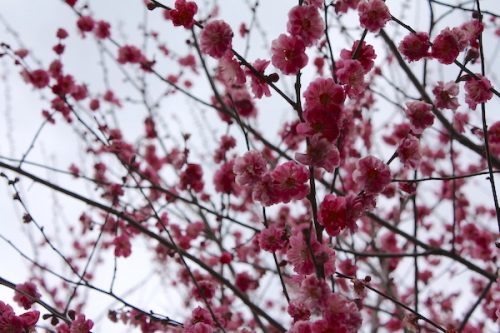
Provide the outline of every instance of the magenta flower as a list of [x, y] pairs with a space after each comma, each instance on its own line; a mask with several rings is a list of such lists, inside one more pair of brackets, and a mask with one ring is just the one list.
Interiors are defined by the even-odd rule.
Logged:
[[322, 35], [324, 31], [324, 23], [319, 13], [318, 9], [312, 6], [302, 6], [298, 5], [293, 7], [288, 14], [287, 30], [290, 35], [295, 36], [299, 36], [304, 42], [306, 46], [310, 46], [316, 42]]
[[490, 90], [492, 86], [489, 80], [480, 74], [476, 74], [480, 79], [471, 78], [465, 82], [465, 101], [472, 110], [476, 109], [477, 104], [485, 103], [492, 98], [493, 94]]
[[200, 48], [202, 52], [211, 56], [211, 57], [219, 59], [227, 52], [231, 50], [232, 46], [232, 42], [233, 34], [231, 27], [225, 22], [221, 20], [214, 20], [205, 25], [201, 33], [200, 40]]
[[409, 33], [399, 44], [399, 50], [404, 57], [410, 62], [417, 61], [429, 55], [429, 49], [430, 45], [428, 33], [424, 32]]
[[384, 1], [380, 0], [370, 0], [366, 1], [363, 1], [358, 5], [359, 19], [361, 26], [371, 32], [376, 33], [380, 31], [391, 18], [389, 10]]
[[382, 161], [372, 156], [368, 156], [358, 160], [355, 171], [353, 173], [353, 179], [357, 184], [360, 189], [370, 194], [376, 194], [382, 192], [386, 186], [391, 182], [391, 173], [389, 167]]
[[296, 74], [308, 63], [308, 58], [305, 52], [305, 44], [303, 40], [296, 36], [290, 36], [282, 34], [276, 39], [272, 41], [272, 56], [271, 60], [273, 65], [287, 75], [292, 74]]

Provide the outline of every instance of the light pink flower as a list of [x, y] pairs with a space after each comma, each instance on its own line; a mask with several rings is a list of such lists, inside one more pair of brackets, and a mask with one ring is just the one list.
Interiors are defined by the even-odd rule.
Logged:
[[27, 282], [25, 283], [16, 285], [16, 291], [14, 297], [14, 301], [27, 310], [40, 298], [41, 294], [39, 293], [35, 284], [31, 282]]
[[405, 167], [409, 167], [414, 169], [418, 167], [421, 157], [420, 151], [419, 140], [415, 137], [409, 134], [400, 144], [397, 151], [399, 159], [403, 163]]
[[249, 151], [242, 156], [235, 159], [233, 170], [236, 176], [236, 183], [242, 186], [252, 186], [259, 182], [264, 174], [267, 170], [266, 162], [260, 153], [256, 151]]
[[[271, 96], [271, 93], [268, 85], [266, 81], [262, 78], [257, 75], [251, 70], [247, 68], [245, 72], [251, 77], [251, 88], [253, 93], [256, 98], [260, 99], [264, 95], [268, 97]], [[252, 65], [254, 69], [258, 72], [264, 77], [264, 72], [270, 62], [269, 60], [257, 59]]]

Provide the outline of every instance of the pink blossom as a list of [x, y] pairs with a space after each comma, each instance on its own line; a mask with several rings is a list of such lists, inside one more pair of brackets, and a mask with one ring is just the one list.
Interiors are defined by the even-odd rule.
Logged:
[[245, 73], [238, 62], [234, 58], [232, 54], [228, 53], [220, 59], [218, 67], [218, 73], [221, 79], [226, 86], [230, 87], [235, 85], [239, 86], [243, 85], [246, 81]]
[[436, 85], [432, 91], [435, 97], [434, 103], [436, 108], [456, 110], [459, 105], [457, 97], [459, 90], [458, 83], [457, 85], [454, 81], [450, 81], [446, 83], [438, 81]]
[[337, 293], [333, 293], [328, 295], [325, 301], [325, 305], [323, 311], [324, 318], [330, 331], [336, 332], [355, 333], [360, 329], [362, 322], [362, 318], [358, 308], [354, 302]]
[[276, 184], [273, 180], [272, 175], [268, 172], [263, 174], [260, 180], [256, 183], [252, 189], [252, 196], [253, 200], [259, 202], [265, 206], [270, 206], [280, 202], [280, 197], [277, 188]]
[[320, 134], [329, 141], [332, 142], [339, 136], [342, 123], [342, 116], [343, 116], [341, 107], [337, 105], [331, 105], [328, 109], [318, 108], [310, 109], [309, 107], [304, 113], [305, 123], [302, 123], [297, 126], [297, 130], [299, 134], [304, 134], [310, 136], [316, 134]]
[[252, 186], [259, 182], [264, 174], [267, 170], [266, 162], [260, 153], [256, 151], [249, 151], [242, 156], [235, 159], [233, 170], [236, 176], [236, 183], [242, 186]]
[[289, 36], [282, 33], [277, 39], [273, 40], [271, 48], [272, 48], [272, 56], [271, 60], [273, 65], [287, 75], [290, 74], [296, 74], [307, 64], [308, 58], [305, 52], [305, 44], [302, 39], [296, 36]]
[[196, 307], [192, 312], [191, 318], [184, 324], [184, 333], [212, 333], [214, 330], [214, 322], [209, 312], [201, 307]]
[[95, 23], [92, 17], [88, 16], [80, 16], [77, 22], [77, 25], [80, 31], [83, 32], [90, 32], [94, 29]]
[[125, 257], [125, 258], [130, 256], [132, 251], [131, 247], [130, 238], [126, 233], [124, 233], [119, 236], [115, 237], [113, 241], [113, 245], [115, 246], [114, 253], [116, 257]]
[[199, 164], [188, 163], [185, 170], [181, 173], [180, 178], [179, 187], [181, 190], [185, 190], [190, 189], [196, 192], [201, 192], [204, 186], [203, 177], [203, 170]]
[[324, 31], [324, 23], [319, 13], [318, 9], [312, 6], [304, 6], [298, 5], [289, 10], [288, 17], [287, 30], [290, 35], [295, 36], [299, 36], [304, 42], [307, 47], [313, 44], [320, 38]]
[[[286, 254], [288, 260], [292, 265], [295, 272], [302, 275], [308, 275], [314, 273], [316, 268], [315, 263], [324, 268], [325, 276], [329, 276], [335, 272], [335, 252], [325, 244], [320, 244], [315, 238], [311, 238], [309, 246], [306, 242], [302, 231], [297, 228], [289, 240], [290, 247]], [[311, 256], [311, 250], [315, 258], [314, 261]]]
[[143, 62], [145, 58], [140, 49], [132, 45], [125, 45], [119, 48], [118, 56], [118, 59], [117, 59], [120, 64], [132, 63], [135, 64]]
[[[264, 95], [268, 97], [271, 96], [271, 93], [268, 85], [266, 81], [262, 78], [257, 75], [251, 70], [247, 68], [245, 73], [251, 77], [251, 88], [253, 93], [256, 98], [260, 99]], [[263, 76], [264, 76], [264, 72], [270, 62], [269, 60], [257, 59], [252, 65], [255, 70]]]
[[327, 110], [333, 106], [339, 105], [344, 103], [345, 98], [345, 94], [343, 89], [340, 85], [336, 84], [332, 78], [318, 78], [311, 82], [303, 94], [306, 102], [305, 105], [305, 109], [321, 108]]
[[235, 286], [239, 289], [244, 292], [246, 292], [250, 290], [254, 290], [258, 288], [258, 283], [251, 275], [246, 272], [241, 272], [243, 273], [238, 273], [236, 276], [235, 282]]
[[292, 200], [299, 200], [304, 198], [308, 194], [309, 190], [307, 182], [309, 179], [309, 174], [306, 168], [297, 164], [296, 162], [289, 161], [278, 166], [271, 172], [271, 176], [280, 202], [286, 203]]
[[463, 49], [456, 31], [452, 31], [450, 28], [445, 28], [436, 36], [433, 42], [431, 53], [432, 57], [436, 59], [441, 63], [445, 64], [449, 64], [453, 63], [459, 54]]
[[500, 121], [498, 121], [494, 123], [488, 128], [488, 135], [489, 147], [492, 154], [496, 156], [500, 156]]
[[300, 163], [316, 167], [324, 168], [326, 171], [331, 172], [340, 164], [340, 155], [337, 147], [325, 138], [323, 138], [320, 134], [316, 134], [311, 137], [305, 154], [301, 153], [295, 153], [295, 159]]
[[70, 327], [70, 333], [90, 333], [92, 328], [94, 324], [91, 319], [86, 319], [84, 314], [78, 314], [75, 320], [72, 321]]
[[353, 179], [357, 184], [359, 188], [367, 193], [371, 193], [374, 194], [382, 192], [387, 185], [391, 182], [391, 173], [389, 167], [382, 161], [372, 156], [368, 156], [358, 160], [355, 171], [353, 173]]
[[428, 127], [432, 126], [435, 117], [432, 112], [432, 105], [421, 101], [412, 101], [406, 103], [406, 108], [405, 113], [409, 120], [412, 131], [416, 134], [420, 134]]
[[359, 40], [355, 40], [350, 50], [342, 49], [340, 54], [340, 58], [345, 60], [352, 59], [354, 54], [356, 53], [356, 57], [354, 59], [360, 62], [364, 70], [365, 74], [369, 72], [373, 68], [374, 64], [374, 60], [376, 59], [376, 54], [374, 49], [372, 45], [367, 44], [364, 40], [358, 49]]
[[360, 0], [336, 0], [335, 3], [335, 9], [336, 13], [348, 13], [346, 12], [350, 9], [355, 9], [358, 7]]
[[231, 50], [232, 44], [233, 33], [231, 27], [225, 22], [221, 20], [214, 20], [205, 25], [201, 33], [200, 40], [200, 48], [202, 52], [207, 54], [213, 57], [218, 59], [222, 57], [225, 53]]
[[298, 293], [297, 301], [301, 302], [305, 307], [315, 313], [322, 307], [324, 306], [324, 302], [326, 298], [331, 292], [325, 280], [319, 279], [314, 275], [311, 275], [304, 278], [301, 282], [300, 287]]
[[325, 196], [324, 200], [321, 202], [318, 215], [320, 224], [323, 226], [328, 234], [333, 237], [337, 236], [342, 231], [347, 227], [350, 222], [347, 219], [347, 210], [346, 201], [345, 197], [339, 197], [330, 193], [329, 195]]
[[57, 32], [56, 33], [56, 37], [60, 39], [64, 39], [68, 37], [68, 33], [65, 29], [61, 28], [58, 28]]
[[46, 70], [41, 69], [37, 69], [27, 74], [27, 76], [31, 84], [35, 87], [39, 89], [45, 88], [49, 83], [50, 79], [48, 74]]
[[414, 169], [418, 167], [421, 157], [420, 151], [419, 140], [415, 137], [409, 134], [400, 144], [397, 151], [399, 159], [403, 163], [405, 167], [409, 167]]
[[337, 63], [336, 74], [338, 79], [340, 83], [346, 85], [345, 89], [349, 97], [353, 98], [360, 95], [364, 91], [365, 87], [364, 82], [364, 77], [365, 71], [360, 61], [351, 59], [340, 59]]
[[97, 22], [94, 32], [95, 36], [99, 39], [105, 39], [110, 37], [111, 36], [110, 27], [111, 27], [109, 23], [105, 21], [102, 20]]
[[404, 57], [410, 62], [417, 61], [429, 55], [429, 49], [430, 45], [428, 33], [424, 32], [417, 32], [415, 33], [410, 33], [403, 39], [399, 45], [399, 50]]
[[214, 180], [215, 190], [220, 193], [224, 193], [237, 195], [239, 193], [240, 189], [235, 181], [235, 175], [233, 171], [235, 160], [231, 160], [221, 165], [214, 175]]
[[471, 78], [465, 82], [464, 89], [465, 87], [465, 100], [468, 105], [472, 110], [476, 109], [477, 104], [485, 103], [492, 98], [493, 94], [490, 90], [492, 86], [489, 80], [485, 77], [479, 74], [475, 75], [480, 79]]
[[366, 0], [368, 1], [363, 1], [358, 5], [359, 19], [361, 26], [371, 32], [376, 33], [380, 31], [391, 18], [389, 10], [384, 1], [380, 0]]
[[194, 16], [197, 12], [198, 8], [195, 2], [191, 1], [181, 0], [176, 0], [175, 5], [175, 9], [170, 10], [169, 15], [170, 19], [171, 19], [174, 26], [183, 26], [187, 29], [192, 28], [195, 22], [194, 20]]
[[31, 282], [27, 282], [25, 283], [16, 285], [16, 290], [14, 300], [16, 302], [25, 309], [29, 309], [42, 295], [38, 292], [35, 284]]
[[258, 236], [259, 244], [262, 249], [266, 251], [272, 252], [283, 249], [286, 244], [286, 240], [285, 236], [284, 229], [276, 225], [272, 225], [266, 228], [265, 228], [260, 232]]

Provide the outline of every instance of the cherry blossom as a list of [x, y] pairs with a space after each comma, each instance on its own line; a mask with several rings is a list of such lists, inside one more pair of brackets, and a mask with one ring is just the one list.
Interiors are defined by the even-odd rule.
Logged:
[[493, 94], [490, 90], [492, 86], [489, 80], [481, 75], [476, 73], [478, 79], [472, 78], [466, 81], [464, 86], [465, 90], [465, 101], [472, 110], [476, 109], [477, 104], [485, 103], [492, 98]]
[[399, 50], [406, 59], [410, 62], [417, 61], [428, 56], [429, 54], [430, 43], [428, 34], [425, 32], [417, 32], [415, 33], [411, 33], [404, 37], [404, 38], [399, 45]]
[[384, 1], [380, 0], [364, 0], [359, 3], [357, 9], [358, 9], [360, 25], [368, 30], [368, 31], [376, 33], [385, 26], [385, 25], [391, 18], [391, 16], [388, 8]]
[[428, 127], [432, 126], [435, 117], [432, 113], [432, 105], [421, 101], [406, 102], [406, 108], [405, 112], [407, 116], [410, 121], [410, 125], [412, 130], [414, 134], [420, 134]]
[[175, 26], [182, 26], [188, 29], [192, 28], [195, 22], [194, 20], [194, 16], [197, 12], [198, 8], [195, 2], [191, 1], [181, 0], [175, 0], [175, 9], [172, 9], [169, 13], [170, 18]]
[[353, 178], [360, 189], [368, 193], [372, 193], [374, 194], [382, 192], [386, 186], [391, 182], [391, 173], [389, 167], [383, 162], [377, 158], [372, 156], [368, 156], [357, 160], [356, 169], [353, 173]]
[[459, 107], [457, 96], [459, 92], [458, 84], [452, 81], [445, 83], [439, 80], [432, 91], [435, 96], [435, 101], [434, 103], [437, 108], [444, 108], [448, 109], [455, 110]]
[[306, 46], [309, 46], [316, 42], [322, 35], [324, 30], [324, 23], [316, 7], [310, 6], [303, 6], [299, 5], [292, 8], [288, 14], [288, 19], [287, 30], [290, 35], [294, 36], [298, 36], [302, 39]]

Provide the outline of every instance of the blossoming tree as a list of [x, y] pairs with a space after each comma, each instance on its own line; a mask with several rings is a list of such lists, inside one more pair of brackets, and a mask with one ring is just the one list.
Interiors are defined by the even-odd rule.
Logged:
[[[40, 123], [24, 148], [15, 144], [12, 118], [18, 111], [6, 92], [5, 128], [11, 153], [1, 150], [0, 174], [20, 218], [1, 222], [2, 254], [29, 268], [29, 273], [16, 275], [0, 264], [0, 332], [90, 332], [134, 329], [143, 332], [445, 332], [494, 332], [500, 317], [498, 258], [500, 218], [495, 175], [500, 168], [500, 122], [495, 110], [499, 105], [497, 49], [500, 31], [494, 6], [479, 0], [462, 3], [453, 1], [311, 0], [264, 2], [250, 0], [225, 2], [193, 0], [138, 1], [143, 11], [127, 14], [142, 17], [137, 42], [123, 31], [123, 26], [99, 14], [99, 1], [60, 0], [58, 9], [72, 21], [48, 32], [54, 42], [43, 50], [26, 47], [13, 21], [0, 17], [6, 34], [1, 36], [0, 54], [3, 68], [15, 71], [25, 84], [24, 89], [37, 100], [39, 111], [28, 115]], [[50, 163], [40, 152], [66, 146], [70, 164]], [[16, 79], [5, 75], [1, 84], [10, 92]], [[86, 79], [81, 66], [95, 71]], [[44, 138], [45, 133], [59, 133], [55, 140]], [[44, 212], [53, 202], [53, 216]], [[100, 61], [88, 61], [94, 51]], [[124, 1], [112, 5], [127, 7]], [[274, 26], [275, 36], [266, 25]]]

